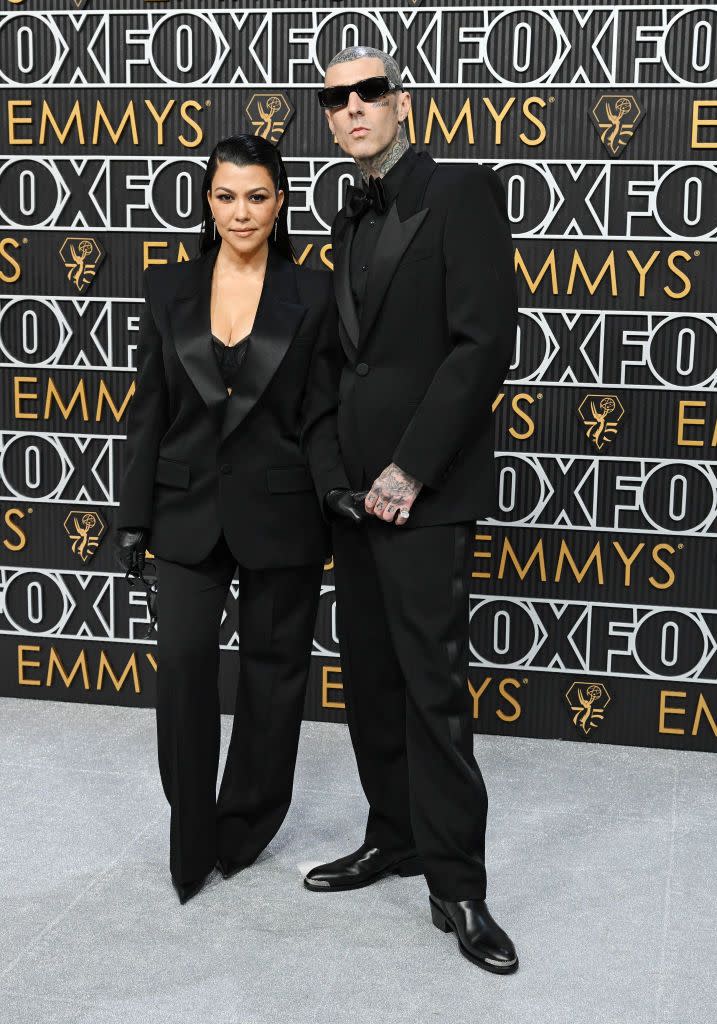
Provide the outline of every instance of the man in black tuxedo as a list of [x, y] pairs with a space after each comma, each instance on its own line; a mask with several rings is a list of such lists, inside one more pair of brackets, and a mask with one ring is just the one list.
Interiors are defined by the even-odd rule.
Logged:
[[[362, 784], [370, 807], [364, 844], [354, 853], [309, 871], [304, 885], [319, 892], [362, 887], [384, 876], [426, 873], [434, 925], [457, 933], [461, 952], [474, 963], [497, 973], [511, 973], [519, 965], [513, 944], [487, 911], [484, 848], [487, 795], [473, 752], [472, 709], [468, 691], [468, 601], [476, 518], [496, 512], [492, 405], [512, 359], [517, 318], [517, 296], [505, 192], [497, 173], [474, 162], [439, 166], [427, 152], [415, 152], [407, 141], [404, 124], [411, 108], [395, 60], [370, 47], [351, 47], [330, 62], [319, 98], [338, 144], [362, 169], [363, 188], [352, 187], [332, 226], [335, 291], [340, 314], [341, 365], [334, 394], [325, 394], [325, 407], [335, 413], [344, 471], [314, 472], [319, 495], [332, 513], [338, 624], [347, 715]], [[361, 505], [353, 492], [369, 491]]]

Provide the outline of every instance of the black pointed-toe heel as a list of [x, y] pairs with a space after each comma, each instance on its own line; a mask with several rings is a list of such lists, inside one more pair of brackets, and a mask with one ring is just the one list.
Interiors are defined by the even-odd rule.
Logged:
[[247, 865], [244, 862], [231, 860], [227, 858], [225, 859], [219, 858], [217, 861], [217, 866], [224, 880], [226, 880], [232, 877], [240, 871]]
[[213, 868], [209, 873], [199, 879], [184, 883], [177, 882], [173, 877], [172, 881], [179, 898], [180, 904], [184, 905], [189, 900], [199, 893], [213, 872]]

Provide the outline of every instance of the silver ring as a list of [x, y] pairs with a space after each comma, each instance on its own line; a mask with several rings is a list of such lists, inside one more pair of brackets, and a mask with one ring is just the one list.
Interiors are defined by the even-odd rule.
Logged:
[[404, 509], [400, 509], [399, 512], [399, 516], [406, 519], [409, 518], [410, 513], [408, 510]]

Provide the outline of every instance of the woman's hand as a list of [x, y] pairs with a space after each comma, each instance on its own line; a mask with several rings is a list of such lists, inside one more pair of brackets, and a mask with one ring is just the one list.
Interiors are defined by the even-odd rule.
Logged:
[[150, 531], [144, 528], [118, 528], [115, 537], [115, 557], [117, 562], [125, 572], [141, 573], [144, 568], [146, 546]]
[[325, 506], [336, 516], [347, 519], [358, 524], [365, 518], [365, 512], [363, 504], [366, 492], [359, 492], [341, 488], [335, 488], [328, 492], [324, 499]]

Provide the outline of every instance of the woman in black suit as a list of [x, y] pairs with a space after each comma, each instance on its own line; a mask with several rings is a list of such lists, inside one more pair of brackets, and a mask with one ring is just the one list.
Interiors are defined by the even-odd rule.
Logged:
[[[145, 548], [155, 554], [158, 588], [157, 734], [160, 775], [171, 810], [169, 870], [182, 903], [198, 892], [217, 864], [225, 878], [251, 863], [276, 833], [289, 807], [323, 563], [330, 549], [328, 532], [308, 465], [322, 479], [343, 479], [330, 410], [313, 405], [323, 379], [335, 373], [337, 318], [329, 273], [296, 267], [287, 229], [288, 183], [281, 157], [272, 143], [247, 134], [220, 141], [209, 158], [202, 189], [204, 216], [199, 255], [187, 262], [149, 268], [144, 273], [144, 311], [140, 323], [136, 388], [130, 408], [117, 526], [117, 553], [123, 568], [142, 566]], [[220, 732], [218, 688], [219, 627], [231, 580], [238, 566], [240, 667], [232, 735], [218, 799], [216, 793]]]

